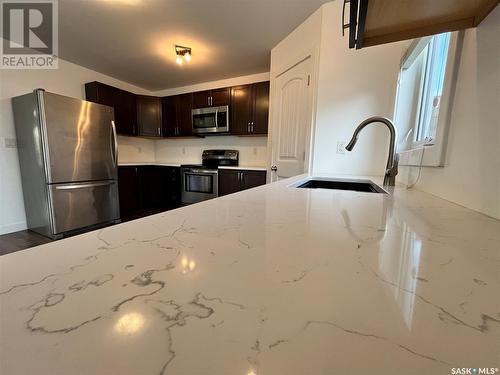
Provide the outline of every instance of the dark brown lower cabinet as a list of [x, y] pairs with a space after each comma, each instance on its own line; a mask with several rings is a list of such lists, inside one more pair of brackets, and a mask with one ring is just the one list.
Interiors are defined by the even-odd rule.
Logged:
[[120, 203], [120, 216], [122, 220], [132, 217], [138, 212], [141, 206], [140, 198], [139, 175], [139, 166], [122, 166], [118, 168], [119, 205]]
[[244, 170], [220, 169], [218, 174], [219, 178], [218, 183], [218, 195], [221, 196], [233, 193], [255, 187], [266, 184], [266, 171]]
[[122, 221], [130, 220], [150, 215], [156, 213], [180, 207], [181, 186], [180, 181], [180, 168], [176, 167], [152, 166], [119, 166], [118, 171], [120, 213]]

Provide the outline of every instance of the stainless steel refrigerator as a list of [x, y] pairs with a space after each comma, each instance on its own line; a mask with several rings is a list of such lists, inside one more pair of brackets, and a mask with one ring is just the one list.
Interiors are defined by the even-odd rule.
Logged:
[[28, 228], [51, 238], [59, 238], [77, 231], [119, 221], [119, 210], [117, 172], [117, 141], [114, 120], [113, 108], [102, 105], [47, 92], [42, 89], [38, 89], [31, 93], [13, 98], [12, 103], [15, 123], [24, 199]]

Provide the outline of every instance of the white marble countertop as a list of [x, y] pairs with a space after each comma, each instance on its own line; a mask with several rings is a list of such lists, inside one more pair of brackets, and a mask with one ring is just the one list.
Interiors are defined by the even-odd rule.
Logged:
[[393, 195], [286, 187], [293, 179], [252, 189], [0, 257], [0, 374], [215, 374], [219, 375], [416, 374], [451, 374], [456, 367], [499, 367], [500, 302], [500, 221], [418, 191], [396, 187]]
[[181, 165], [180, 163], [162, 162], [120, 162], [119, 161], [118, 166], [144, 166], [142, 165], [150, 166], [148, 165], [157, 166], [178, 167], [182, 166]]
[[[118, 166], [133, 166], [152, 165], [163, 166], [180, 167], [181, 165], [180, 163], [170, 162], [119, 162]], [[267, 167], [263, 166], [245, 165], [241, 165], [239, 166], [220, 166], [217, 168], [222, 169], [247, 170], [267, 171]], [[198, 164], [196, 163], [182, 163], [185, 164]]]
[[267, 167], [263, 166], [242, 165], [241, 165], [237, 166], [220, 166], [217, 168], [222, 169], [242, 170], [248, 170], [263, 171], [267, 171]]

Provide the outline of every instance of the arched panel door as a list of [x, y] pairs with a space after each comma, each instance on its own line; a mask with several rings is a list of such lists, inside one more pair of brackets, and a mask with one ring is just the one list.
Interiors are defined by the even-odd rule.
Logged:
[[308, 142], [312, 116], [312, 92], [310, 84], [311, 59], [308, 58], [280, 75], [275, 79], [274, 109], [273, 113], [274, 119], [272, 144], [273, 156], [272, 181], [305, 173], [306, 149], [306, 142]]

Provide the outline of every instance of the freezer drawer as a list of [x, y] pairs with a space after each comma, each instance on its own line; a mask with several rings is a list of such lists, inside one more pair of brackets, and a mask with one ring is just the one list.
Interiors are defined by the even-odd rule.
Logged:
[[113, 221], [119, 219], [118, 185], [116, 180], [108, 180], [104, 181], [99, 181], [64, 184], [57, 184], [49, 185], [49, 195], [51, 211], [52, 230], [54, 235], [99, 224]]

